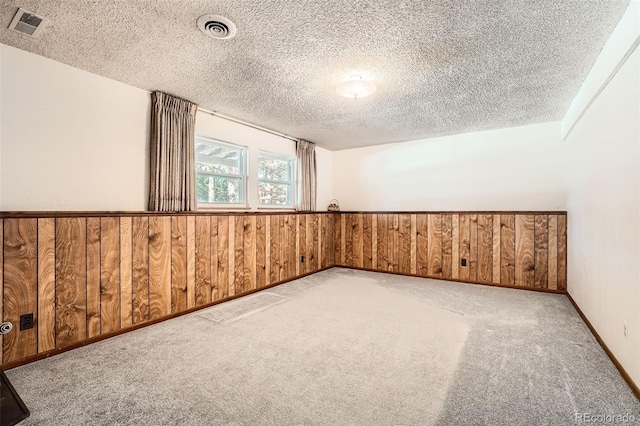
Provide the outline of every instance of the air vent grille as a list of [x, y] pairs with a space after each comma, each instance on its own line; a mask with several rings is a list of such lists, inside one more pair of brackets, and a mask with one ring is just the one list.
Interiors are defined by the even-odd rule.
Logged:
[[218, 39], [229, 39], [235, 36], [236, 32], [236, 27], [234, 23], [227, 18], [217, 15], [204, 15], [198, 18], [197, 24], [200, 30], [207, 36]]
[[46, 20], [42, 17], [21, 8], [19, 8], [10, 25], [9, 28], [32, 37], [36, 37], [44, 26]]

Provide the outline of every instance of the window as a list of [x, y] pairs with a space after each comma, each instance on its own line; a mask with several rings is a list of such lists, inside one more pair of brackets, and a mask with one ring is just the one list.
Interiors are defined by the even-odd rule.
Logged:
[[275, 206], [292, 206], [294, 203], [294, 158], [286, 155], [276, 154], [260, 151], [258, 159], [258, 187], [259, 201], [260, 205]]
[[246, 206], [246, 181], [247, 169], [246, 165], [247, 153], [246, 147], [231, 144], [196, 136], [195, 145], [196, 181], [196, 192], [199, 206], [210, 206], [231, 205]]

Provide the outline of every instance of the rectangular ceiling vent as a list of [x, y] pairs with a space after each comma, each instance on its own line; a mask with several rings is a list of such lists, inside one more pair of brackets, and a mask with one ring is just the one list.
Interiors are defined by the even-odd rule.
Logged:
[[9, 28], [35, 38], [40, 33], [46, 22], [46, 19], [23, 9], [19, 8], [10, 25]]

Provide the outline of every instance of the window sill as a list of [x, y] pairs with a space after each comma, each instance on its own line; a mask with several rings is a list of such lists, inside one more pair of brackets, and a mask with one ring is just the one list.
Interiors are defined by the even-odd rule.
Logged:
[[197, 207], [197, 211], [249, 211], [252, 209], [248, 206], [235, 206], [224, 205], [220, 206], [199, 206]]
[[294, 206], [258, 206], [257, 209], [260, 210], [277, 210], [292, 211], [296, 211]]

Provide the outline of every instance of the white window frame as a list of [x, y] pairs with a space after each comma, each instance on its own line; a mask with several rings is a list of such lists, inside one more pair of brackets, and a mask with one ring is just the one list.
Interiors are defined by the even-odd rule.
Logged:
[[[258, 203], [259, 209], [290, 209], [295, 208], [297, 188], [296, 175], [296, 158], [295, 156], [271, 152], [263, 150], [258, 150], [258, 166], [256, 171], [257, 183]], [[267, 157], [271, 159], [286, 161], [290, 163], [290, 167], [289, 172], [290, 176], [288, 181], [282, 181], [266, 179], [261, 179], [258, 174], [260, 161], [262, 157]], [[288, 184], [290, 188], [288, 204], [268, 204], [262, 203], [259, 196], [260, 186], [260, 182], [264, 182], [276, 184]]]
[[[199, 142], [214, 145], [235, 149], [240, 152], [240, 174], [237, 175], [233, 174], [218, 173], [200, 172], [196, 170], [196, 180], [198, 175], [203, 175], [224, 177], [241, 178], [241, 185], [240, 202], [236, 203], [212, 203], [197, 201], [198, 209], [247, 209], [249, 206], [248, 182], [249, 160], [249, 151], [247, 146], [240, 145], [216, 139], [196, 135], [194, 144]], [[196, 189], [196, 197], [197, 195], [197, 187]], [[194, 162], [197, 160], [194, 157]]]

